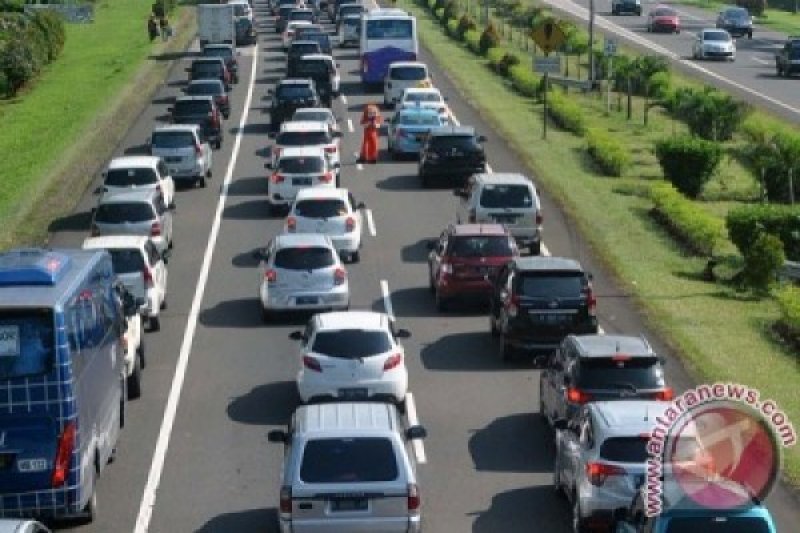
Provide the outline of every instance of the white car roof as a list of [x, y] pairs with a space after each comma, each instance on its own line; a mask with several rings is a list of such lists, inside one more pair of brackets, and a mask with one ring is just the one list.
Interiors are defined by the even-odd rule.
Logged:
[[339, 188], [328, 188], [311, 187], [305, 188], [299, 190], [295, 198], [296, 203], [298, 201], [310, 199], [339, 199], [347, 202], [349, 196], [349, 192], [347, 189]]
[[156, 126], [153, 131], [154, 133], [159, 132], [177, 131], [178, 132], [192, 132], [201, 130], [199, 124], [170, 124], [168, 125], [164, 125]]
[[327, 54], [315, 53], [311, 53], [313, 54], [304, 54], [301, 59], [321, 59], [326, 60], [332, 63], [334, 62], [334, 60], [332, 56]]
[[415, 61], [399, 61], [393, 62], [388, 66], [390, 70], [395, 67], [422, 67], [427, 70], [428, 68], [426, 63]]
[[139, 168], [143, 167], [148, 168], [153, 168], [159, 163], [160, 158], [156, 156], [123, 156], [112, 159], [109, 163], [108, 170], [112, 169]]
[[293, 146], [284, 148], [279, 155], [279, 160], [288, 157], [316, 157], [321, 159], [325, 159], [325, 153], [323, 148], [319, 146]]
[[303, 20], [297, 20], [293, 21], [289, 21], [287, 25], [287, 27], [309, 26], [313, 24], [312, 22]]
[[356, 329], [378, 330], [385, 331], [389, 330], [389, 321], [387, 315], [383, 313], [368, 311], [346, 311], [342, 312], [330, 312], [318, 314], [316, 318], [317, 326], [317, 330], [323, 329], [325, 330]]
[[404, 95], [415, 94], [428, 94], [432, 93], [437, 95], [441, 97], [441, 92], [436, 88], [424, 88], [415, 87], [409, 88], [404, 89]]
[[92, 237], [85, 239], [82, 245], [82, 249], [142, 249], [150, 238], [144, 236], [128, 235], [114, 235], [108, 236]]
[[282, 234], [274, 237], [275, 243], [278, 249], [293, 248], [307, 246], [320, 246], [328, 248], [333, 248], [332, 242], [327, 235], [312, 233], [295, 233], [293, 234]]
[[329, 108], [321, 107], [308, 107], [306, 108], [299, 108], [295, 110], [295, 114], [303, 112], [325, 113], [327, 115], [333, 118], [334, 114]]
[[292, 120], [284, 122], [281, 126], [281, 132], [287, 131], [292, 132], [319, 131], [328, 131], [327, 123], [320, 121], [290, 121]]
[[603, 432], [625, 435], [634, 435], [649, 434], [656, 424], [656, 417], [662, 416], [667, 408], [671, 406], [670, 402], [651, 400], [617, 400], [613, 401], [604, 401], [592, 403], [590, 407], [596, 415], [596, 421], [603, 425]]
[[362, 402], [355, 403], [344, 402], [305, 405], [299, 406], [294, 415], [294, 430], [298, 435], [311, 436], [341, 436], [354, 437], [367, 435], [386, 436], [396, 433], [400, 430], [394, 405], [384, 403]]

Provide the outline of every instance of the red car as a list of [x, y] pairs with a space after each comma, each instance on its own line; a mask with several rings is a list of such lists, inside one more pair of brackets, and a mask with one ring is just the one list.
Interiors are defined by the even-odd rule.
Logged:
[[437, 310], [446, 310], [452, 301], [462, 296], [488, 297], [492, 287], [493, 281], [501, 267], [520, 254], [518, 248], [509, 232], [501, 224], [461, 224], [450, 226], [441, 234], [440, 238], [429, 243], [430, 252], [428, 257], [429, 271], [429, 289], [435, 294]]
[[658, 5], [649, 11], [647, 23], [647, 32], [659, 32], [680, 33], [680, 19], [678, 13], [668, 6]]

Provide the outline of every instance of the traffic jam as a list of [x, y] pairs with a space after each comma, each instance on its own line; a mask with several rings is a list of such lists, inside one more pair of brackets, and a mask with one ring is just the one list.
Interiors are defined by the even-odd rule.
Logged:
[[[301, 323], [289, 336], [295, 347], [297, 404], [290, 418], [268, 433], [270, 451], [282, 454], [280, 472], [274, 472], [276, 522], [268, 531], [416, 532], [428, 529], [420, 471], [427, 466], [423, 444], [438, 428], [422, 426], [410, 390], [415, 381], [406, 361], [415, 356], [402, 344], [413, 334], [398, 321], [385, 288], [383, 310], [351, 305], [353, 283], [349, 271], [370, 253], [367, 236], [375, 234], [372, 210], [347, 187], [390, 160], [415, 168], [418, 192], [452, 188], [452, 223], [432, 229], [425, 245], [426, 294], [439, 314], [460, 313], [478, 306], [498, 361], [505, 365], [533, 364], [539, 384], [538, 404], [530, 407], [553, 445], [552, 488], [563, 500], [571, 531], [757, 533], [778, 531], [765, 505], [757, 501], [745, 507], [713, 508], [680, 505], [684, 494], [665, 492], [663, 513], [646, 517], [648, 444], [654, 425], [678, 395], [665, 375], [665, 359], [640, 332], [606, 334], [600, 322], [593, 276], [578, 258], [552, 256], [544, 241], [547, 216], [537, 186], [531, 176], [494, 170], [483, 147], [487, 140], [475, 127], [460, 122], [420, 54], [416, 18], [404, 10], [345, 0], [306, 3], [301, 0], [273, 0], [266, 6], [241, 1], [198, 5], [199, 49], [186, 64], [186, 81], [163, 121], [154, 124], [143, 154], [116, 156], [106, 166], [88, 234], [80, 249], [19, 248], [0, 254], [0, 513], [15, 531], [47, 531], [46, 527], [92, 523], [98, 515], [97, 481], [115, 461], [130, 402], [139, 399], [148, 361], [147, 338], [162, 330], [162, 315], [169, 305], [168, 280], [178, 211], [181, 195], [214, 184], [214, 160], [233, 130], [225, 123], [244, 102], [233, 99], [232, 87], [253, 81], [239, 68], [241, 50], [257, 45], [256, 28], [267, 28], [266, 40], [282, 52], [286, 69], [266, 95], [270, 130], [263, 158], [267, 216], [280, 221], [282, 229], [251, 254], [259, 276], [257, 294], [261, 325]], [[685, 430], [679, 441], [684, 456], [701, 458], [684, 468], [693, 473], [704, 464], [701, 445]], [[358, 121], [341, 116], [351, 88], [375, 98], [358, 109]], [[359, 60], [357, 73], [341, 71], [339, 56], [356, 52]], [[344, 153], [342, 139], [356, 136], [360, 151]]]

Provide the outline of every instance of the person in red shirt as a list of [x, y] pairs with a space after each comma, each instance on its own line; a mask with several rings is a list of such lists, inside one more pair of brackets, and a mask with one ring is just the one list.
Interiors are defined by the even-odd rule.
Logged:
[[378, 157], [378, 132], [382, 124], [382, 117], [376, 104], [367, 104], [364, 108], [360, 122], [364, 129], [361, 151], [359, 161], [366, 163], [377, 163]]

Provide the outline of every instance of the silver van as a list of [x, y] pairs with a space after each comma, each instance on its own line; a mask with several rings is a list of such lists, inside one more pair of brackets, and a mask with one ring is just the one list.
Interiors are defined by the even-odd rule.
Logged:
[[94, 212], [91, 228], [91, 236], [95, 237], [111, 235], [134, 235], [149, 236], [161, 254], [172, 246], [173, 225], [171, 208], [168, 208], [161, 193], [157, 190], [147, 189], [133, 192], [113, 193], [107, 193], [102, 196]]
[[269, 441], [284, 443], [284, 458], [280, 493], [279, 520], [281, 533], [342, 532], [405, 533], [421, 531], [421, 499], [417, 482], [415, 457], [410, 445], [412, 440], [426, 437], [424, 428], [417, 426], [404, 429], [395, 406], [391, 404], [358, 402], [303, 405], [297, 409], [287, 430], [274, 430], [269, 433]]

